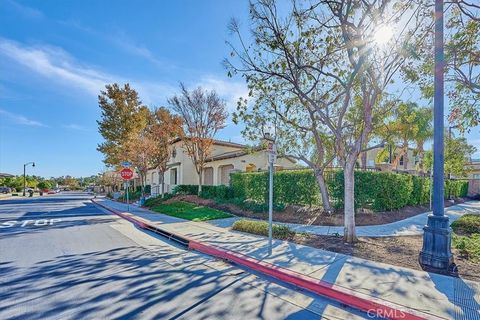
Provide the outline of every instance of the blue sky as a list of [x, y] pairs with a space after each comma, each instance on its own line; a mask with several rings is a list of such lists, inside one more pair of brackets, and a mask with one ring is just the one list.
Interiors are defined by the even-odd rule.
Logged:
[[[21, 174], [24, 162], [35, 161], [38, 166], [29, 169], [29, 173], [45, 176], [73, 175], [84, 176], [99, 173], [103, 167], [101, 154], [95, 150], [101, 140], [96, 123], [100, 115], [96, 97], [107, 82], [131, 83], [146, 104], [152, 106], [165, 105], [168, 97], [177, 92], [179, 80], [191, 87], [199, 85], [216, 91], [226, 99], [229, 110], [233, 112], [237, 98], [246, 94], [246, 87], [241, 78], [229, 79], [220, 62], [230, 53], [224, 41], [230, 38], [227, 28], [228, 21], [235, 16], [248, 27], [248, 1], [227, 0], [177, 1], [98, 1], [94, 0], [74, 1], [24, 1], [2, 0], [0, 4], [0, 172]], [[221, 139], [242, 142], [239, 128], [230, 123], [217, 137]], [[470, 142], [480, 148], [479, 128], [474, 128], [468, 136]]]
[[[234, 16], [244, 20], [248, 13], [247, 2], [241, 1], [86, 1], [24, 1], [2, 0], [0, 7], [0, 172], [21, 173], [24, 162], [35, 161], [37, 166], [28, 170], [32, 173], [45, 176], [96, 174], [103, 169], [102, 155], [95, 150], [101, 138], [97, 131], [96, 121], [100, 115], [97, 99], [98, 93], [107, 82], [130, 82], [147, 105], [156, 106], [165, 105], [166, 98], [177, 92], [179, 80], [192, 87], [197, 85], [216, 90], [226, 101], [230, 110], [234, 110], [236, 99], [247, 92], [242, 79], [229, 79], [220, 62], [229, 54], [225, 41], [230, 38], [227, 28], [228, 21]], [[230, 124], [217, 137], [228, 140], [242, 141], [238, 128]]]

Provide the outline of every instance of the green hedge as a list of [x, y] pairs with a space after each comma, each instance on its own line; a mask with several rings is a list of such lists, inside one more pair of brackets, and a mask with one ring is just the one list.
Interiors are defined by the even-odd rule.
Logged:
[[[413, 175], [381, 172], [355, 171], [355, 207], [371, 209], [375, 211], [393, 210], [409, 205], [425, 204], [429, 202], [431, 185], [430, 178], [414, 176]], [[280, 206], [289, 204], [308, 205], [321, 203], [319, 190], [312, 170], [297, 170], [293, 171], [282, 171], [274, 173], [274, 204]], [[260, 203], [266, 203], [268, 198], [268, 173], [264, 172], [254, 173], [232, 173], [231, 178], [231, 183], [234, 198], [246, 199]], [[344, 189], [344, 182], [343, 171], [338, 170], [325, 173], [331, 201], [334, 206], [338, 208], [343, 207]], [[447, 180], [445, 184], [445, 194], [450, 194], [454, 197], [466, 197], [468, 189], [468, 182], [460, 180]]]
[[[210, 199], [229, 199], [233, 198], [233, 190], [231, 187], [223, 185], [214, 186], [208, 185], [204, 185], [201, 192], [200, 197]], [[173, 190], [173, 194], [185, 194], [198, 195], [198, 185], [177, 185]]]
[[[392, 173], [361, 171], [355, 171], [355, 208], [368, 208], [377, 211], [397, 209], [405, 206], [411, 203], [411, 199], [413, 192], [413, 180], [411, 175], [405, 175]], [[343, 171], [336, 171], [328, 185], [333, 205], [338, 208], [343, 208], [344, 190], [344, 178]]]
[[[275, 204], [293, 204], [306, 205], [319, 204], [321, 200], [318, 186], [311, 170], [296, 170], [294, 171], [279, 171], [274, 174], [274, 198]], [[230, 183], [235, 197], [242, 198], [264, 203], [268, 201], [268, 172], [257, 172], [255, 173], [237, 173], [231, 174], [231, 179]]]
[[462, 197], [466, 197], [468, 193], [468, 181], [462, 180], [447, 180], [445, 184], [445, 198], [451, 197], [455, 198]]

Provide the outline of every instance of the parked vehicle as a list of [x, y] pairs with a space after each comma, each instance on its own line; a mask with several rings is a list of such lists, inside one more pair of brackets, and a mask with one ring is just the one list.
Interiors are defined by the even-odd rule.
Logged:
[[0, 193], [7, 194], [5, 193], [9, 193], [11, 192], [11, 188], [7, 187], [0, 187]]

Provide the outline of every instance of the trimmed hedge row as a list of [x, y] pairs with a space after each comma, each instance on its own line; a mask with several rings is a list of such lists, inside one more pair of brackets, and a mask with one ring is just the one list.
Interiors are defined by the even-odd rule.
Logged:
[[[321, 201], [319, 189], [314, 175], [311, 170], [297, 170], [293, 171], [281, 171], [274, 173], [274, 202], [279, 205], [292, 204], [306, 205], [319, 204]], [[231, 174], [230, 184], [233, 189], [235, 197], [253, 200], [253, 201], [266, 203], [268, 199], [268, 172], [256, 172], [254, 173], [237, 173]]]
[[[233, 189], [231, 187], [223, 185], [213, 186], [207, 185], [202, 186], [202, 191], [199, 196], [203, 198], [212, 199], [230, 199], [234, 197]], [[181, 194], [198, 195], [198, 185], [177, 185], [172, 192], [174, 194]]]
[[[355, 207], [371, 209], [375, 211], [393, 210], [409, 205], [425, 204], [429, 202], [430, 194], [430, 179], [411, 175], [382, 172], [355, 171]], [[274, 173], [274, 203], [278, 205], [293, 204], [306, 205], [319, 204], [321, 201], [318, 186], [311, 170], [299, 170], [297, 171], [283, 171]], [[231, 185], [235, 198], [241, 198], [266, 203], [268, 196], [268, 173], [262, 172], [260, 173], [235, 173], [231, 175]], [[343, 171], [338, 170], [327, 173], [326, 178], [332, 204], [338, 208], [343, 207], [344, 186]], [[449, 194], [453, 197], [466, 197], [468, 189], [468, 181], [450, 180], [445, 182], [445, 195]]]

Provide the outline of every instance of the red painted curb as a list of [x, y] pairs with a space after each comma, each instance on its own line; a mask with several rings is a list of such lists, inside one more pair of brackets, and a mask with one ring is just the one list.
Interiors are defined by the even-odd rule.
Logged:
[[[186, 238], [189, 241], [188, 248], [194, 250], [216, 257], [230, 261], [296, 286], [326, 297], [359, 310], [366, 312], [373, 317], [381, 317], [386, 319], [399, 320], [419, 320], [430, 319], [434, 320], [442, 318], [420, 312], [406, 307], [400, 306], [384, 300], [366, 295], [362, 296], [356, 292], [336, 286], [330, 283], [310, 277], [282, 267], [247, 256], [237, 252], [226, 250], [210, 245], [202, 243], [192, 239]], [[137, 225], [142, 228], [149, 226], [159, 228], [139, 219], [124, 214], [116, 210], [103, 205], [92, 199], [92, 202], [113, 213]]]

